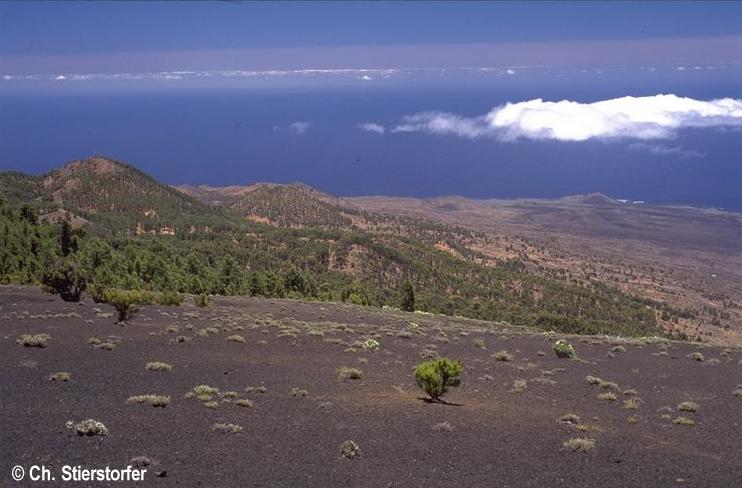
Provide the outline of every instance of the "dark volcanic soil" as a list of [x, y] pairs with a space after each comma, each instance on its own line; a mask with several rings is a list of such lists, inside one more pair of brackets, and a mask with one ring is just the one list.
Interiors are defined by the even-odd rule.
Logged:
[[[57, 477], [63, 465], [124, 467], [137, 455], [156, 460], [140, 483], [109, 483], [113, 486], [296, 487], [366, 486], [433, 487], [737, 487], [742, 479], [742, 396], [732, 396], [742, 378], [742, 351], [660, 341], [624, 341], [598, 337], [569, 338], [582, 360], [557, 359], [550, 347], [558, 337], [503, 325], [333, 304], [257, 299], [218, 299], [212, 308], [200, 309], [187, 302], [180, 307], [144, 307], [127, 326], [115, 325], [111, 307], [94, 303], [70, 304], [31, 288], [0, 287], [0, 433], [0, 486], [30, 486], [35, 483], [12, 481], [12, 466], [46, 465]], [[425, 403], [410, 373], [426, 348], [463, 361], [467, 369], [461, 387], [448, 393], [449, 405]], [[107, 437], [79, 437], [64, 424], [89, 418], [101, 420], [111, 432]], [[220, 388], [215, 409], [184, 395], [200, 383]], [[129, 396], [154, 393], [173, 398], [166, 408], [127, 403]], [[609, 390], [587, 384], [586, 374], [619, 384], [616, 402], [597, 398]], [[595, 447], [588, 453], [568, 451], [561, 444], [574, 436], [594, 439]], [[23, 347], [16, 339], [27, 333], [51, 335], [47, 348]], [[338, 450], [345, 440], [355, 440], [362, 450], [359, 458], [343, 459]], [[344, 366], [363, 369], [361, 381], [339, 380], [338, 370]], [[625, 389], [635, 389], [642, 401], [637, 411], [624, 407]], [[223, 421], [240, 425], [244, 430], [234, 434], [211, 431], [212, 424]], [[350, 346], [369, 337], [377, 337], [380, 349], [372, 352]], [[150, 361], [165, 361], [174, 367], [169, 373], [145, 370]], [[96, 349], [88, 343], [91, 336], [116, 343], [114, 350]], [[697, 412], [677, 412], [677, 404], [688, 399], [700, 405]], [[71, 382], [49, 381], [49, 374], [64, 371], [72, 373]], [[578, 426], [556, 422], [569, 412], [582, 417]], [[239, 407], [227, 392], [254, 401], [253, 408]], [[102, 486], [107, 483], [48, 483], [41, 486]], [[496, 361], [492, 355], [503, 349], [513, 355], [512, 361]], [[677, 425], [672, 421], [680, 415], [694, 420], [695, 426]], [[294, 386], [310, 392], [306, 399], [292, 396]], [[515, 379], [528, 380], [523, 392], [514, 392]], [[247, 393], [244, 388], [263, 384], [267, 391]], [[706, 360], [696, 361], [686, 356], [699, 350]], [[236, 334], [245, 337], [245, 344], [226, 340]], [[446, 421], [452, 429], [433, 428]], [[610, 350], [621, 343], [626, 352]]]

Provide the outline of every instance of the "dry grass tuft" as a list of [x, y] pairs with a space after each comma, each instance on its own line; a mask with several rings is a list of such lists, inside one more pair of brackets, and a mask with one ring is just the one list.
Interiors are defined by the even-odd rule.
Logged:
[[691, 401], [684, 401], [677, 405], [677, 409], [678, 411], [687, 412], [696, 412], [700, 406], [696, 403]]
[[505, 350], [500, 350], [493, 354], [493, 358], [497, 361], [502, 362], [511, 362], [514, 358], [514, 356], [507, 351]]
[[162, 362], [156, 361], [152, 362], [146, 363], [145, 367], [147, 370], [163, 372], [167, 372], [172, 370], [172, 365]]
[[342, 380], [361, 380], [363, 377], [363, 371], [357, 368], [344, 367], [339, 370], [339, 378]]
[[67, 382], [71, 381], [72, 377], [71, 373], [67, 372], [56, 372], [49, 376], [49, 379], [53, 381], [62, 382]]
[[605, 401], [615, 401], [617, 398], [616, 394], [615, 394], [611, 392], [607, 392], [598, 395], [598, 398]]
[[237, 433], [242, 431], [244, 429], [240, 426], [235, 424], [227, 423], [214, 423], [212, 426], [212, 431], [224, 433]]
[[347, 440], [341, 444], [340, 449], [340, 453], [343, 458], [350, 459], [360, 456], [361, 451], [357, 443], [351, 440]]
[[170, 396], [159, 395], [149, 394], [144, 395], [140, 395], [134, 396], [128, 398], [127, 403], [141, 403], [147, 404], [154, 407], [159, 407], [163, 408], [170, 404], [171, 399]]
[[43, 333], [41, 334], [26, 334], [21, 336], [17, 341], [21, 346], [27, 347], [46, 348], [51, 337], [50, 335]]
[[595, 441], [591, 439], [585, 438], [571, 438], [563, 443], [563, 447], [568, 450], [575, 452], [588, 452], [592, 450], [595, 446]]

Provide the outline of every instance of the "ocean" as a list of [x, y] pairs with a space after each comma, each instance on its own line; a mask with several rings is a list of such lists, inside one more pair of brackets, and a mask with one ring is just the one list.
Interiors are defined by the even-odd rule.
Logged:
[[[340, 196], [380, 194], [423, 197], [456, 194], [475, 198], [552, 197], [599, 191], [613, 197], [650, 202], [679, 203], [742, 210], [742, 133], [738, 128], [682, 128], [670, 139], [643, 141], [624, 139], [592, 140], [578, 142], [522, 139], [507, 142], [494, 137], [471, 138], [416, 132], [392, 132], [405, 115], [431, 111], [451, 112], [466, 117], [482, 116], [500, 104], [536, 99], [590, 102], [625, 96], [647, 96], [670, 93], [702, 100], [729, 97], [742, 98], [740, 66], [733, 66], [723, 73], [716, 69], [679, 70], [549, 71], [516, 73], [512, 76], [488, 76], [479, 72], [449, 73], [444, 70], [379, 79], [346, 76], [329, 79], [318, 76], [296, 80], [261, 78], [259, 82], [245, 82], [239, 79], [207, 86], [200, 82], [79, 82], [71, 88], [48, 83], [0, 85], [0, 168], [41, 174], [72, 160], [99, 153], [130, 163], [165, 183], [222, 185], [299, 181]], [[371, 130], [360, 130], [359, 124], [375, 124]]]

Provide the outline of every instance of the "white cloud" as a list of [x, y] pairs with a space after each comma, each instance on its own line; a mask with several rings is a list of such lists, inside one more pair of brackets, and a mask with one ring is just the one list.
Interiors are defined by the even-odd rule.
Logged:
[[742, 100], [728, 98], [708, 101], [695, 100], [670, 94], [641, 97], [625, 97], [589, 103], [583, 103], [566, 100], [552, 102], [538, 99], [495, 107], [488, 114], [478, 117], [467, 117], [445, 112], [424, 112], [403, 117], [402, 121], [391, 132], [423, 132], [472, 138], [493, 136], [505, 141], [516, 140], [520, 138], [568, 141], [583, 141], [591, 139], [630, 138], [643, 140], [669, 138], [673, 137], [678, 129], [692, 127], [742, 126]]
[[366, 131], [380, 134], [384, 134], [386, 130], [384, 126], [377, 123], [369, 122], [367, 123], [362, 123], [357, 125], [356, 128]]
[[507, 75], [514, 75], [516, 74], [515, 70], [511, 69], [507, 69], [506, 72]]
[[300, 135], [305, 133], [309, 129], [310, 125], [308, 122], [302, 121], [297, 121], [289, 124], [289, 131], [295, 134]]
[[641, 142], [637, 142], [628, 146], [627, 149], [633, 151], [646, 151], [652, 154], [663, 156], [675, 156], [682, 159], [689, 158], [701, 158], [706, 156], [705, 153], [693, 150], [688, 150], [678, 146], [674, 146], [672, 147], [659, 144], [652, 144]]

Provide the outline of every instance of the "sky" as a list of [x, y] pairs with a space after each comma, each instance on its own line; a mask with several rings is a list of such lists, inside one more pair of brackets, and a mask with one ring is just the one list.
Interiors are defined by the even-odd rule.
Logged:
[[420, 196], [455, 194], [476, 197], [549, 197], [598, 191], [620, 198], [742, 208], [742, 2], [545, 2], [4, 2], [0, 4], [0, 168], [42, 173], [72, 160], [99, 153], [129, 162], [165, 182], [218, 185], [302, 181], [338, 195], [381, 194]]
[[0, 74], [132, 72], [190, 70], [454, 67], [469, 66], [670, 63], [721, 63], [742, 61], [742, 3], [738, 2], [619, 2], [296, 2], [0, 2]]

